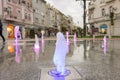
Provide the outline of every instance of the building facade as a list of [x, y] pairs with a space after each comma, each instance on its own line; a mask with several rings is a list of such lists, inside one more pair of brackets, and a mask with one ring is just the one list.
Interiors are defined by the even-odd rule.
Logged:
[[26, 38], [34, 38], [34, 34], [37, 33], [39, 35], [40, 35], [42, 30], [44, 30], [46, 36], [56, 35], [57, 30], [61, 30], [61, 27], [66, 27], [70, 32], [71, 26], [72, 28], [73, 22], [72, 17], [68, 16], [67, 16], [61, 12], [60, 11], [49, 4], [47, 4], [45, 0], [0, 0], [0, 19], [2, 20], [3, 26], [3, 35], [4, 35], [6, 39], [14, 39], [14, 30], [15, 26], [19, 26], [20, 27], [20, 31], [23, 39]]
[[33, 24], [35, 33], [37, 33], [40, 38], [41, 34], [41, 30], [45, 30], [46, 26], [45, 22], [46, 20], [45, 16], [46, 18], [46, 1], [44, 0], [32, 0], [33, 14]]
[[120, 7], [119, 3], [120, 5], [120, 0], [92, 0], [89, 2], [88, 13], [88, 21], [93, 31], [95, 30], [93, 29], [98, 28], [98, 31], [94, 31], [97, 32], [97, 34], [102, 35], [106, 34], [107, 35], [110, 37], [113, 36], [119, 36], [120, 34], [120, 30], [119, 32], [120, 28], [119, 26], [120, 24]]
[[14, 38], [14, 30], [15, 26], [20, 26], [20, 30], [21, 32], [22, 38], [25, 38], [27, 34], [26, 29], [27, 28], [29, 29], [31, 26], [33, 22], [33, 15], [32, 8], [32, 4], [30, 0], [1, 0], [0, 4], [1, 2], [2, 4], [1, 3], [2, 8], [1, 6], [1, 11], [0, 13], [2, 22], [4, 26], [3, 29], [4, 36], [9, 39], [10, 38]]

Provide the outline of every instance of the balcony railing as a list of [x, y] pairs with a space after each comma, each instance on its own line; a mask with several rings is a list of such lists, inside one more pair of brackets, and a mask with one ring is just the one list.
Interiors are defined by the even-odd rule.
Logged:
[[106, 16], [102, 17], [100, 17], [91, 19], [90, 18], [89, 23], [96, 23], [108, 21], [111, 19], [106, 18]]
[[91, 9], [95, 9], [95, 4], [92, 4], [91, 6], [90, 4], [88, 8]]
[[95, 9], [95, 3], [93, 2], [89, 2], [88, 10], [89, 9]]
[[113, 2], [111, 1], [116, 1], [114, 0], [106, 0], [106, 3]]
[[22, 20], [17, 18], [19, 17], [13, 15], [8, 14], [4, 16], [4, 19], [10, 21], [22, 22], [20, 21]]

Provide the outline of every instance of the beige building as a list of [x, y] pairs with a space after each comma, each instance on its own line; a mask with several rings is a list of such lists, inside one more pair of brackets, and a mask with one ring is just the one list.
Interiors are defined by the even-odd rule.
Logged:
[[90, 25], [91, 26], [95, 28], [98, 28], [98, 33], [99, 35], [103, 35], [105, 34], [109, 36], [109, 37], [114, 36], [120, 36], [120, 0], [92, 0], [89, 2], [88, 13], [88, 21]]
[[[34, 11], [33, 14], [33, 24], [34, 28], [33, 29], [34, 33], [37, 33], [39, 38], [40, 36], [41, 38], [41, 31], [46, 29], [46, 22], [45, 24], [46, 18], [45, 19], [46, 15], [46, 1], [44, 0], [32, 0], [32, 4], [33, 10]], [[32, 32], [32, 34], [33, 34], [33, 33]]]
[[71, 27], [73, 27], [73, 21], [72, 17], [68, 16], [67, 16], [61, 12], [60, 11], [49, 4], [47, 4], [46, 7], [46, 19], [45, 23], [48, 28], [47, 33], [49, 36], [53, 33], [54, 34], [55, 32], [55, 35], [57, 30], [61, 30], [62, 27], [64, 27], [71, 32], [71, 30], [72, 32]]

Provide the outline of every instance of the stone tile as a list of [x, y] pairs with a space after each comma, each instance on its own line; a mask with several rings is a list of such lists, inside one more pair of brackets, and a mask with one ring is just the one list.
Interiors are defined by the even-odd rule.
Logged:
[[[65, 77], [65, 80], [81, 80], [81, 77], [78, 73], [74, 68], [69, 66], [70, 67], [67, 67], [65, 68], [71, 71], [71, 74]], [[42, 68], [41, 71], [41, 76], [40, 80], [49, 80], [47, 79], [52, 80], [54, 79], [52, 76], [48, 75], [48, 71], [53, 70], [51, 69], [56, 69], [54, 68]]]

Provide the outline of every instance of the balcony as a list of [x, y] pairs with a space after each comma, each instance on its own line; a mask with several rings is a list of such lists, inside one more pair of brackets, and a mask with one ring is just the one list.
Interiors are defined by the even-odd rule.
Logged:
[[21, 20], [17, 18], [18, 17], [13, 15], [7, 14], [4, 16], [4, 19], [7, 21], [12, 21], [21, 22]]
[[95, 9], [95, 3], [93, 2], [89, 2], [88, 10], [89, 9]]
[[109, 3], [114, 1], [116, 0], [106, 0], [106, 3]]
[[95, 9], [95, 4], [92, 4], [91, 6], [90, 4], [88, 8], [91, 9]]
[[97, 23], [109, 21], [111, 19], [109, 19], [104, 16], [105, 17], [100, 17], [91, 19], [90, 18], [89, 23]]

